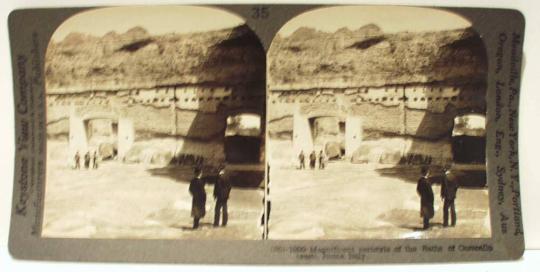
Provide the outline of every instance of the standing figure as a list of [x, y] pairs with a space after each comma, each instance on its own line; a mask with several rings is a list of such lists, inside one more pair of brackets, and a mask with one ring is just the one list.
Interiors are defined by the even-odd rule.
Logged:
[[298, 158], [299, 158], [299, 162], [300, 164], [299, 169], [305, 169], [305, 156], [303, 150], [302, 150], [299, 155]]
[[417, 187], [417, 192], [421, 199], [420, 215], [423, 219], [423, 228], [424, 230], [429, 228], [429, 221], [434, 215], [434, 197], [432, 188], [431, 183], [429, 179], [429, 171], [428, 167], [423, 166], [421, 170], [422, 177], [418, 180]]
[[199, 226], [199, 220], [205, 216], [205, 209], [206, 199], [205, 184], [202, 178], [202, 172], [199, 168], [195, 168], [194, 172], [195, 176], [191, 181], [189, 187], [189, 191], [192, 196], [192, 202], [191, 215], [193, 218], [193, 229], [197, 229]]
[[98, 156], [97, 151], [94, 151], [92, 158], [93, 158], [93, 162], [92, 165], [94, 169], [97, 169], [98, 167]]
[[310, 154], [310, 158], [309, 156], [310, 162], [310, 169], [315, 169], [317, 159], [316, 152], [313, 150]]
[[324, 154], [322, 149], [319, 153], [319, 169], [324, 169], [325, 167], [325, 159], [326, 159]]
[[450, 208], [451, 216], [451, 226], [455, 226], [457, 218], [455, 208], [455, 199], [457, 194], [458, 186], [457, 180], [455, 176], [448, 169], [445, 173], [445, 176], [442, 182], [441, 189], [441, 197], [444, 201], [443, 208], [443, 226], [446, 227], [448, 226], [448, 211]]
[[74, 156], [74, 160], [75, 164], [74, 165], [75, 169], [80, 169], [80, 155], [78, 151], [77, 150]]
[[84, 160], [84, 165], [86, 169], [88, 169], [90, 165], [90, 159], [91, 161], [90, 154], [88, 151], [85, 153]]
[[223, 211], [222, 227], [227, 225], [228, 217], [227, 202], [229, 198], [231, 187], [229, 180], [224, 177], [225, 172], [226, 171], [222, 169], [219, 173], [218, 179], [216, 181], [213, 194], [216, 201], [215, 206], [214, 226], [219, 226], [221, 210]]
[[89, 152], [90, 156], [89, 154], [90, 158], [89, 156], [90, 159], [89, 164], [89, 169], [93, 169], [94, 167], [94, 163], [95, 159], [94, 158], [94, 154], [93, 152]]

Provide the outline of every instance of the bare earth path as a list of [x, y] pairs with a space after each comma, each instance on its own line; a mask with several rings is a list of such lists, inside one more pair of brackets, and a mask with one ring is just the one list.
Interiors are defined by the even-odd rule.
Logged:
[[472, 189], [460, 188], [456, 201], [458, 224], [453, 228], [442, 228], [442, 204], [439, 185], [433, 185], [435, 197], [435, 216], [432, 221], [433, 227], [427, 231], [420, 230], [422, 225], [419, 215], [419, 198], [416, 193], [416, 184], [413, 180], [417, 179], [417, 172], [413, 169], [391, 174], [380, 166], [366, 165], [356, 165], [343, 162], [330, 163], [328, 169], [321, 170], [272, 169], [270, 174], [272, 207], [269, 231], [269, 239], [377, 239], [455, 237], [490, 237], [487, 189]]
[[207, 196], [207, 215], [202, 221], [202, 227], [196, 231], [191, 229], [192, 220], [190, 213], [192, 199], [188, 191], [188, 180], [178, 180], [170, 176], [157, 174], [143, 165], [114, 162], [102, 163], [98, 170], [71, 170], [63, 163], [51, 161], [48, 166], [44, 212], [43, 235], [49, 237], [106, 238], [190, 239], [260, 239], [262, 230], [258, 225], [262, 211], [262, 189], [233, 188], [229, 205], [229, 223], [227, 227], [212, 228], [214, 214], [213, 185], [206, 185]]
[[[269, 239], [375, 239], [450, 237], [490, 237], [487, 189], [459, 189], [456, 203], [458, 214], [458, 225], [454, 228], [442, 228], [442, 203], [439, 197], [439, 185], [432, 186], [436, 197], [435, 206], [436, 212], [432, 230], [420, 231], [419, 200], [415, 190], [416, 171], [399, 170], [388, 171], [380, 166], [358, 165], [340, 162], [331, 164], [324, 170], [271, 169], [271, 193], [272, 207], [269, 230]], [[192, 220], [190, 216], [191, 198], [188, 192], [188, 181], [167, 170], [149, 168], [139, 164], [124, 164], [116, 162], [103, 163], [98, 170], [70, 170], [64, 162], [49, 160], [45, 199], [43, 233], [45, 237], [175, 239], [260, 239], [262, 229], [258, 226], [262, 210], [262, 189], [233, 188], [229, 205], [230, 221], [226, 228], [211, 228], [213, 217], [212, 185], [207, 185], [207, 215], [202, 221], [202, 229], [191, 231]]]

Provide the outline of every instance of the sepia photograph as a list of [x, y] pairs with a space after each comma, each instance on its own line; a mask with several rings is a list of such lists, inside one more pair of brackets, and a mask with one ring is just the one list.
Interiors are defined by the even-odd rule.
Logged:
[[268, 239], [278, 240], [479, 238], [491, 238], [489, 202], [486, 178], [486, 106], [487, 58], [482, 38], [467, 19], [443, 9], [391, 6], [340, 6], [313, 9], [291, 19], [279, 30], [268, 51], [267, 88], [267, 159], [269, 170], [269, 194], [272, 208], [268, 226]]
[[47, 162], [42, 231], [42, 237], [65, 238], [88, 238], [260, 240], [262, 236], [261, 220], [263, 211], [266, 108], [265, 100], [266, 54], [258, 38], [241, 17], [228, 11], [211, 7], [181, 6], [133, 6], [89, 9], [73, 15], [57, 28], [50, 41], [46, 52], [44, 74], [46, 93]]
[[488, 7], [306, 4], [217, 4], [207, 5], [40, 7], [22, 7], [9, 12], [8, 22], [12, 85], [6, 86], [14, 113], [11, 142], [13, 184], [5, 256], [14, 261], [136, 263], [210, 265], [271, 265], [352, 265], [518, 261], [527, 257], [525, 204], [526, 182], [519, 148], [526, 91], [521, 88], [526, 42], [525, 15], [518, 9]]

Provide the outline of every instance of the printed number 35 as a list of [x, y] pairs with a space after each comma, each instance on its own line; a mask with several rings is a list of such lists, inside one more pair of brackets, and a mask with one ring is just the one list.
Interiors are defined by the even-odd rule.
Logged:
[[269, 16], [269, 8], [267, 7], [263, 7], [259, 6], [257, 7], [253, 7], [252, 10], [252, 18], [259, 20], [260, 19], [267, 19]]

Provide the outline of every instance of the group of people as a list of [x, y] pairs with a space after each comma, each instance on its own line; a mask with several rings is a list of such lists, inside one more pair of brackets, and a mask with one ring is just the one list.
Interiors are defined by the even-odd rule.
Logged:
[[[317, 155], [314, 149], [310, 154], [309, 157], [309, 165], [310, 169], [314, 170], [316, 167], [318, 161], [318, 168], [320, 169], [324, 169], [325, 167], [326, 161], [326, 157], [323, 151], [321, 149], [318, 156]], [[298, 156], [299, 162], [299, 169], [306, 169], [306, 157], [303, 151], [303, 149]]]
[[[432, 187], [432, 183], [430, 177], [430, 172], [428, 167], [421, 167], [421, 173], [422, 175], [418, 181], [417, 186], [417, 192], [421, 199], [420, 215], [423, 219], [423, 230], [429, 229], [430, 225], [429, 221], [434, 217], [434, 195]], [[456, 225], [457, 217], [456, 219], [455, 201], [459, 185], [455, 177], [447, 170], [441, 184], [440, 196], [443, 201], [443, 227], [448, 227], [449, 213], [450, 211], [451, 223], [452, 228]]]
[[99, 161], [97, 150], [92, 153], [89, 151], [86, 152], [82, 158], [78, 150], [74, 156], [74, 169], [81, 169], [81, 165], [83, 165], [85, 169], [97, 169], [98, 167], [98, 159]]
[[[220, 170], [214, 186], [213, 196], [215, 200], [214, 220], [213, 224], [215, 227], [219, 226], [222, 212], [221, 226], [226, 226], [228, 219], [228, 211], [227, 204], [232, 186], [228, 180], [224, 178], [224, 169]], [[200, 219], [206, 215], [206, 200], [205, 181], [202, 177], [202, 170], [196, 167], [194, 171], [195, 176], [191, 181], [189, 187], [189, 191], [192, 196], [192, 204], [191, 215], [193, 218], [193, 229], [197, 229], [199, 227]]]

